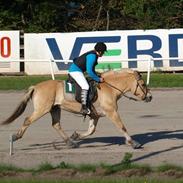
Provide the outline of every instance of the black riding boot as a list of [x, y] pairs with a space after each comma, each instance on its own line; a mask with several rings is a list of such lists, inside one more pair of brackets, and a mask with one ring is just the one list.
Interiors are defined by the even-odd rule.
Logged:
[[81, 100], [82, 106], [81, 113], [84, 115], [90, 114], [90, 110], [87, 105], [88, 90], [82, 90], [81, 93]]

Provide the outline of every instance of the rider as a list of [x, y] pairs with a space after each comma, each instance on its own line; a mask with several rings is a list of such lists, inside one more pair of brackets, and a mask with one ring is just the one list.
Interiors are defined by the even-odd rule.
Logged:
[[98, 76], [95, 71], [95, 66], [99, 63], [97, 62], [98, 58], [98, 57], [102, 57], [105, 51], [107, 51], [107, 47], [105, 43], [101, 42], [99, 42], [95, 45], [94, 50], [87, 52], [78, 57], [74, 59], [69, 69], [69, 73], [71, 76], [78, 84], [81, 88], [82, 89], [81, 94], [81, 100], [82, 106], [81, 113], [83, 113], [83, 115], [90, 114], [90, 110], [88, 106], [88, 102], [87, 99], [88, 95], [89, 85], [84, 75], [85, 72], [94, 80], [97, 82], [104, 82], [104, 80], [103, 78]]

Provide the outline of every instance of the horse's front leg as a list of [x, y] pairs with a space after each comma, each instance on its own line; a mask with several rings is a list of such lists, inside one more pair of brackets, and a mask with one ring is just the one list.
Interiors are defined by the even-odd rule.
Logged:
[[74, 140], [77, 140], [82, 139], [93, 134], [95, 132], [99, 117], [94, 117], [96, 118], [90, 118], [89, 122], [89, 126], [87, 131], [83, 133], [81, 133], [81, 134], [76, 132], [76, 131], [72, 134], [70, 138]]
[[109, 110], [105, 112], [107, 113], [106, 114], [109, 119], [115, 124], [118, 129], [120, 129], [121, 132], [123, 132], [126, 139], [126, 144], [130, 145], [135, 149], [142, 147], [140, 146], [142, 145], [132, 139], [130, 135], [128, 134], [127, 130], [122, 121], [117, 111], [115, 110]]

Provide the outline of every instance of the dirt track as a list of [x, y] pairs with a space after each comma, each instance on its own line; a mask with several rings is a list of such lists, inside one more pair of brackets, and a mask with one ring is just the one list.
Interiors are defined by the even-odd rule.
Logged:
[[[129, 152], [133, 153], [133, 160], [137, 163], [146, 163], [155, 166], [164, 163], [183, 165], [183, 124], [182, 120], [183, 116], [183, 99], [183, 90], [152, 90], [153, 98], [151, 103], [129, 101], [128, 99], [122, 98], [119, 102], [119, 110], [122, 118], [129, 132], [133, 138], [143, 144], [143, 148], [138, 150], [134, 150], [130, 147], [124, 144], [124, 139], [120, 133], [112, 123], [107, 118], [100, 118], [95, 134], [84, 140], [79, 142], [81, 148], [68, 150], [56, 132], [51, 126], [51, 118], [49, 114], [39, 120], [29, 128], [22, 139], [14, 143], [14, 155], [10, 157], [9, 154], [9, 135], [16, 132], [22, 123], [24, 119], [32, 110], [31, 102], [22, 116], [9, 126], [0, 127], [0, 163], [9, 163], [26, 168], [27, 167], [35, 167], [43, 162], [49, 162], [53, 164], [58, 164], [63, 161], [70, 163], [99, 163], [103, 162], [108, 163], [119, 163], [123, 158], [125, 152]], [[0, 92], [0, 119], [1, 121], [10, 115], [18, 104], [23, 93], [21, 92]], [[62, 124], [67, 133], [71, 135], [75, 130], [80, 131], [85, 131], [88, 127], [88, 122], [83, 122], [82, 118], [66, 112], [62, 112]], [[55, 149], [54, 143], [56, 146], [59, 150]]]

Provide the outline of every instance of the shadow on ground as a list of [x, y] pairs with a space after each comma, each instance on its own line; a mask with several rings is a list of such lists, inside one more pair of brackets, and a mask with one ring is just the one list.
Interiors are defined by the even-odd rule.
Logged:
[[[143, 145], [156, 141], [162, 140], [165, 139], [183, 139], [183, 130], [178, 130], [174, 131], [165, 131], [155, 132], [151, 132], [140, 134], [133, 135], [132, 138], [137, 141]], [[116, 145], [120, 145], [125, 144], [125, 140], [124, 137], [117, 136], [103, 137], [93, 137], [93, 139], [92, 136], [89, 138], [78, 141], [79, 146], [85, 145], [85, 147], [107, 146]], [[54, 144], [58, 146], [65, 146], [65, 143], [62, 141], [56, 141], [54, 142], [44, 143], [38, 144], [40, 143], [35, 144], [31, 144], [28, 148], [21, 149], [24, 150], [34, 149], [43, 149], [51, 147], [53, 147], [53, 143]]]

